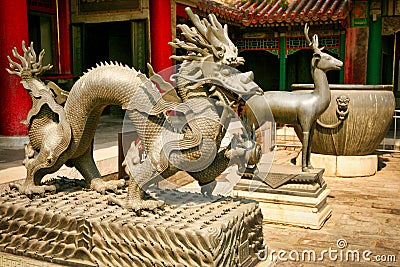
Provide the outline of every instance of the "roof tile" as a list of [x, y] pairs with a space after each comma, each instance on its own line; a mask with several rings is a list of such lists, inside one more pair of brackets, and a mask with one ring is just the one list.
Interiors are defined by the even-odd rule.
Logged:
[[330, 22], [341, 21], [345, 19], [349, 12], [349, 8], [350, 0], [287, 0], [288, 4], [285, 8], [282, 5], [282, 0], [272, 0], [255, 1], [249, 0], [245, 1], [241, 0], [201, 0], [196, 4], [200, 11], [206, 13], [213, 13], [217, 16], [233, 23], [246, 26], [265, 26], [266, 24], [283, 23], [289, 24], [307, 22], [311, 20], [315, 22]]

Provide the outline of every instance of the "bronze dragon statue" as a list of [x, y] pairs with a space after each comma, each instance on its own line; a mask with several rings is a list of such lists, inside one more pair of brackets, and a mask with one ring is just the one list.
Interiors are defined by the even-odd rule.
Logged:
[[[100, 116], [104, 108], [109, 105], [119, 105], [125, 109], [137, 131], [148, 157], [140, 164], [135, 156], [135, 145], [131, 146], [131, 152], [125, 161], [130, 178], [128, 182], [128, 199], [123, 203], [114, 199], [110, 200], [127, 208], [136, 210], [158, 208], [162, 203], [154, 200], [144, 200], [145, 188], [159, 177], [168, 177], [180, 170], [186, 171], [203, 185], [210, 184], [228, 165], [231, 158], [250, 160], [252, 165], [260, 159], [259, 146], [253, 141], [237, 141], [242, 139], [238, 137], [232, 146], [220, 151], [220, 145], [232, 113], [226, 93], [248, 96], [263, 92], [253, 81], [252, 73], [241, 73], [233, 68], [245, 61], [237, 55], [237, 49], [228, 37], [226, 24], [223, 28], [214, 15], [202, 20], [187, 9], [188, 14], [194, 25], [191, 29], [185, 25], [178, 25], [186, 41], [175, 40], [169, 44], [177, 48], [182, 48], [188, 52], [185, 56], [173, 56], [174, 59], [183, 61], [177, 73], [171, 76], [175, 83], [175, 87], [163, 80], [160, 75], [154, 74], [149, 78], [132, 68], [115, 63], [101, 64], [85, 73], [73, 86], [69, 93], [62, 90], [53, 83], [44, 84], [39, 78], [40, 73], [52, 67], [42, 65], [44, 50], [37, 57], [32, 45], [26, 48], [23, 42], [23, 56], [14, 48], [12, 53], [21, 63], [17, 63], [9, 57], [10, 67], [7, 71], [21, 77], [23, 85], [32, 98], [33, 105], [27, 119], [29, 126], [29, 142], [26, 146], [26, 157], [24, 161], [27, 171], [27, 176], [23, 184], [9, 185], [30, 196], [37, 194], [43, 195], [47, 191], [55, 191], [56, 187], [41, 184], [42, 176], [56, 172], [63, 164], [77, 169], [85, 179], [87, 186], [103, 194], [107, 190], [115, 191], [125, 184], [124, 180], [103, 181], [93, 158], [93, 139]], [[187, 122], [183, 128], [176, 130], [168, 115], [170, 109], [183, 113]], [[161, 94], [158, 87], [172, 93]], [[246, 163], [233, 160], [242, 165], [239, 169], [243, 170]]]

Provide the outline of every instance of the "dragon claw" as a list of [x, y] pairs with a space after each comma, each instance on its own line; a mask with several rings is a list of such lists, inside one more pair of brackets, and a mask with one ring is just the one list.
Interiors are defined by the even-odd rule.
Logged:
[[122, 207], [135, 212], [140, 216], [141, 211], [145, 210], [154, 212], [158, 209], [160, 209], [166, 204], [162, 201], [152, 199], [148, 200], [140, 199], [133, 199], [125, 200], [117, 199], [117, 198], [113, 196], [109, 196], [108, 201], [109, 204], [115, 204]]
[[126, 209], [134, 211], [137, 213], [143, 210], [151, 211], [155, 211], [155, 210], [160, 208], [166, 204], [162, 201], [154, 200], [141, 200], [137, 201], [133, 200], [135, 201], [128, 201], [125, 206]]
[[30, 198], [31, 198], [36, 195], [39, 195], [40, 197], [44, 197], [45, 193], [48, 192], [55, 193], [56, 191], [56, 186], [54, 185], [43, 185], [37, 186], [33, 184], [29, 184], [25, 183], [25, 184], [14, 183], [10, 183], [9, 185], [10, 189], [17, 189], [20, 194], [24, 194]]
[[123, 187], [125, 184], [125, 180], [113, 180], [105, 181], [100, 178], [95, 178], [94, 180], [93, 178], [90, 184], [90, 189], [100, 193], [104, 195], [106, 192], [107, 191], [111, 191], [115, 193], [118, 193], [118, 189]]

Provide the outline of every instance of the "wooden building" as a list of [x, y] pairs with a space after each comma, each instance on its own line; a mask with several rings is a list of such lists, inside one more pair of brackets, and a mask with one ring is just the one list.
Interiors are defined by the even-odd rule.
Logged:
[[29, 44], [32, 40], [36, 50], [45, 49], [47, 53], [43, 64], [51, 64], [55, 67], [46, 74], [49, 78], [58, 79], [63, 82], [66, 79], [72, 79], [71, 69], [70, 26], [69, 14], [70, 6], [68, 1], [50, 0], [13, 0], [13, 1], [0, 1], [0, 23], [1, 27], [0, 38], [0, 78], [0, 145], [26, 142], [27, 126], [22, 124], [21, 121], [27, 119], [27, 114], [31, 107], [31, 99], [20, 83], [19, 77], [9, 75], [4, 69], [10, 67], [7, 58], [11, 53], [12, 47], [17, 47], [20, 53], [22, 53], [21, 43], [23, 39]]
[[365, 84], [367, 80], [367, 59], [369, 26], [368, 1], [333, 0], [327, 1], [310, 0], [238, 1], [233, 0], [217, 1], [206, 0], [198, 2], [198, 6], [202, 13], [215, 13], [229, 24], [235, 27], [232, 30], [237, 44], [242, 53], [248, 60], [248, 69], [253, 68], [255, 72], [255, 77], [261, 76], [260, 84], [264, 86], [266, 90], [290, 90], [290, 85], [294, 83], [307, 83], [312, 82], [310, 71], [311, 50], [307, 46], [303, 32], [304, 24], [308, 23], [310, 27], [310, 34], [317, 33], [319, 37], [320, 45], [325, 47], [326, 51], [344, 62], [344, 67], [340, 73], [330, 72], [328, 78], [330, 83], [354, 83]]
[[[381, 10], [382, 18], [382, 64], [382, 83], [387, 84], [393, 84], [396, 93], [399, 94], [400, 82], [400, 71], [399, 73], [400, 65], [400, 0], [389, 0], [383, 1]], [[377, 11], [375, 12], [379, 14], [379, 7], [376, 7]], [[381, 30], [378, 27], [377, 31]]]

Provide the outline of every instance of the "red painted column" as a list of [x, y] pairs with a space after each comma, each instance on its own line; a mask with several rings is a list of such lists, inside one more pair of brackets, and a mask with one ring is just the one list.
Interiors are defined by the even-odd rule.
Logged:
[[171, 5], [170, 0], [150, 0], [150, 26], [151, 48], [151, 63], [155, 71], [158, 72], [164, 69], [168, 68], [172, 66], [172, 60], [168, 58], [172, 55], [172, 48], [168, 44], [168, 42], [172, 41], [171, 26]]
[[[70, 35], [70, 6], [71, 4], [69, 0], [65, 0], [63, 1], [59, 1], [59, 16], [60, 38], [60, 66], [61, 64], [60, 74], [71, 74], [71, 47], [70, 42], [71, 44]], [[71, 77], [72, 79], [72, 74]]]
[[24, 39], [29, 45], [28, 34], [27, 4], [26, 0], [15, 0], [11, 1], [1, 1], [0, 4], [0, 88], [0, 135], [7, 136], [27, 135], [27, 126], [19, 122], [27, 118], [27, 114], [31, 107], [31, 98], [20, 83], [20, 78], [14, 75], [10, 75], [4, 70], [10, 66], [6, 55], [10, 55], [13, 59], [11, 51], [13, 47], [17, 47], [20, 53], [22, 53], [21, 43]]
[[366, 84], [367, 61], [368, 43], [368, 28], [347, 28], [346, 31], [346, 43], [345, 60], [345, 64], [344, 82], [347, 84]]

